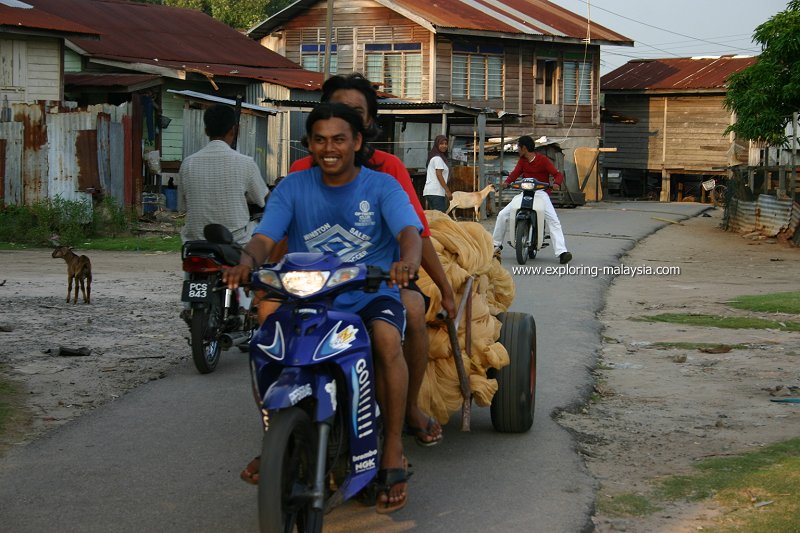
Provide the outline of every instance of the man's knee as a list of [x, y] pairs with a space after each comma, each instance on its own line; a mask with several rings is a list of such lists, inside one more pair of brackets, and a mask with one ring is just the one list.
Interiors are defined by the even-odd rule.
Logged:
[[415, 290], [409, 289], [401, 289], [401, 300], [406, 312], [406, 326], [407, 330], [425, 328], [425, 306], [424, 299], [421, 293]]
[[392, 324], [383, 320], [375, 320], [370, 324], [373, 350], [375, 356], [382, 360], [387, 361], [401, 354], [401, 336], [399, 330]]

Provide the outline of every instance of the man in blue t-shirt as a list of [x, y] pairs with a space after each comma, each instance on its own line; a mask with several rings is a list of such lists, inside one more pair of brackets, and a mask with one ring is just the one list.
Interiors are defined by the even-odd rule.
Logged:
[[288, 234], [288, 252], [305, 251], [332, 252], [347, 261], [356, 261], [378, 266], [389, 271], [391, 282], [376, 293], [354, 291], [340, 295], [335, 301], [336, 308], [358, 313], [371, 330], [379, 403], [384, 419], [384, 441], [378, 480], [383, 489], [378, 498], [377, 511], [384, 513], [401, 509], [406, 503], [407, 468], [403, 454], [401, 435], [407, 396], [408, 372], [401, 345], [405, 324], [405, 312], [399, 297], [399, 287], [407, 287], [419, 269], [421, 256], [421, 224], [406, 194], [393, 177], [366, 168], [363, 163], [369, 160], [369, 150], [363, 142], [364, 128], [362, 117], [346, 104], [326, 103], [318, 106], [309, 115], [305, 126], [310, 149], [317, 166], [305, 171], [289, 174], [272, 193], [261, 222], [242, 255], [241, 264], [225, 273], [224, 280], [232, 289], [249, 280], [252, 270], [266, 260], [276, 243]]

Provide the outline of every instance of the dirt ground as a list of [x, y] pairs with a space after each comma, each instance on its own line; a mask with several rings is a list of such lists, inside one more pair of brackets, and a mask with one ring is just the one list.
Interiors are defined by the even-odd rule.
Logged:
[[[727, 316], [748, 315], [774, 319], [798, 320], [797, 316], [752, 313], [735, 309], [725, 304], [736, 296], [800, 290], [800, 250], [768, 239], [755, 240], [720, 230], [721, 210], [714, 210], [709, 217], [699, 217], [664, 228], [635, 247], [621, 262], [625, 264], [680, 265], [680, 276], [617, 278], [609, 290], [606, 306], [600, 317], [605, 329], [598, 363], [596, 393], [601, 399], [575, 413], [562, 413], [558, 422], [576, 432], [579, 449], [599, 483], [598, 501], [623, 493], [648, 493], [648, 482], [660, 476], [689, 471], [692, 463], [705, 458], [734, 454], [800, 435], [800, 408], [795, 404], [773, 403], [770, 399], [782, 396], [800, 396], [800, 391], [788, 389], [800, 385], [800, 333], [771, 330], [734, 330], [637, 321], [638, 317], [664, 313], [698, 313]], [[700, 530], [721, 512], [713, 506], [678, 504], [644, 519], [622, 519], [600, 515], [595, 517], [596, 531], [679, 532]], [[696, 349], [660, 349], [652, 344], [659, 342], [715, 343], [747, 346], [716, 354], [704, 353]]]
[[[29, 441], [46, 431], [116, 398], [142, 383], [163, 377], [169, 368], [188, 359], [190, 354], [187, 342], [188, 328], [179, 318], [180, 257], [178, 253], [129, 253], [90, 251], [82, 252], [76, 247], [76, 252], [89, 255], [93, 268], [92, 301], [90, 305], [66, 303], [66, 263], [61, 259], [53, 259], [49, 250], [0, 251], [0, 292], [0, 375], [22, 385], [27, 413], [15, 419], [5, 438], [0, 437], [0, 448]], [[87, 348], [90, 355], [68, 356], [58, 355], [61, 348]]]
[[[797, 275], [800, 250], [769, 240], [754, 240], [719, 230], [721, 211], [715, 210], [710, 217], [700, 217], [661, 229], [620, 260], [625, 264], [680, 265], [679, 276], [618, 278], [608, 292], [607, 305], [600, 318], [605, 326], [597, 373], [600, 400], [575, 413], [561, 413], [558, 421], [576, 433], [579, 449], [600, 485], [598, 499], [628, 492], [647, 492], [649, 479], [686, 470], [698, 459], [740, 452], [799, 435], [800, 407], [770, 402], [772, 395], [789, 394], [789, 386], [800, 386], [800, 333], [689, 327], [631, 320], [644, 315], [669, 312], [729, 315], [748, 314], [728, 307], [725, 302], [738, 295], [800, 290], [800, 279]], [[21, 384], [27, 416], [17, 417], [0, 448], [24, 444], [52, 428], [116, 398], [139, 384], [162, 377], [174, 365], [190, 364], [186, 325], [179, 318], [180, 259], [177, 253], [149, 253], [86, 252], [93, 262], [92, 305], [66, 303], [66, 266], [62, 260], [50, 258], [50, 250], [0, 251], [0, 375]], [[677, 532], [695, 530], [709, 523], [718, 509], [678, 504], [645, 519], [622, 519], [600, 515], [595, 518], [597, 531]], [[695, 350], [659, 349], [651, 344], [660, 341], [742, 344], [748, 347], [714, 355]], [[89, 356], [59, 356], [59, 347], [90, 349]]]

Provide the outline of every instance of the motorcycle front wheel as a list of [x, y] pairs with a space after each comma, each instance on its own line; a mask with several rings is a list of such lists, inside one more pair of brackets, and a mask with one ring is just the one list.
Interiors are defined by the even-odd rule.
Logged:
[[214, 371], [219, 361], [221, 353], [221, 347], [217, 338], [218, 330], [221, 324], [222, 316], [221, 303], [216, 295], [207, 307], [194, 307], [192, 311], [192, 319], [190, 328], [191, 336], [191, 345], [193, 361], [198, 371], [202, 374], [207, 374]]
[[530, 220], [519, 220], [515, 227], [515, 247], [516, 257], [518, 264], [523, 265], [527, 262], [530, 243], [529, 241], [530, 229]]
[[264, 533], [294, 532], [301, 533], [318, 533], [322, 531], [323, 511], [313, 509], [311, 494], [314, 483], [317, 443], [315, 428], [307, 414], [296, 406], [270, 415], [269, 427], [263, 437], [258, 489], [258, 507], [260, 531]]

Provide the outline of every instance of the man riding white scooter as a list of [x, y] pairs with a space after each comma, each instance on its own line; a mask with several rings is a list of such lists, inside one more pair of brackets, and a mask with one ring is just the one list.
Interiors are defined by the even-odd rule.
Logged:
[[[520, 158], [517, 164], [501, 186], [502, 190], [520, 177], [533, 178], [539, 181], [548, 182], [551, 176], [553, 177], [553, 187], [558, 188], [564, 180], [563, 176], [555, 167], [548, 157], [535, 151], [535, 144], [533, 138], [527, 135], [519, 138], [518, 147]], [[535, 193], [537, 200], [541, 200], [544, 206], [544, 213], [546, 224], [549, 230], [555, 254], [561, 264], [568, 264], [572, 259], [572, 254], [567, 250], [560, 222], [556, 212], [549, 197], [549, 191], [540, 190]], [[503, 242], [508, 226], [508, 219], [513, 209], [513, 200], [498, 213], [492, 237], [495, 248], [495, 256], [499, 257]]]

